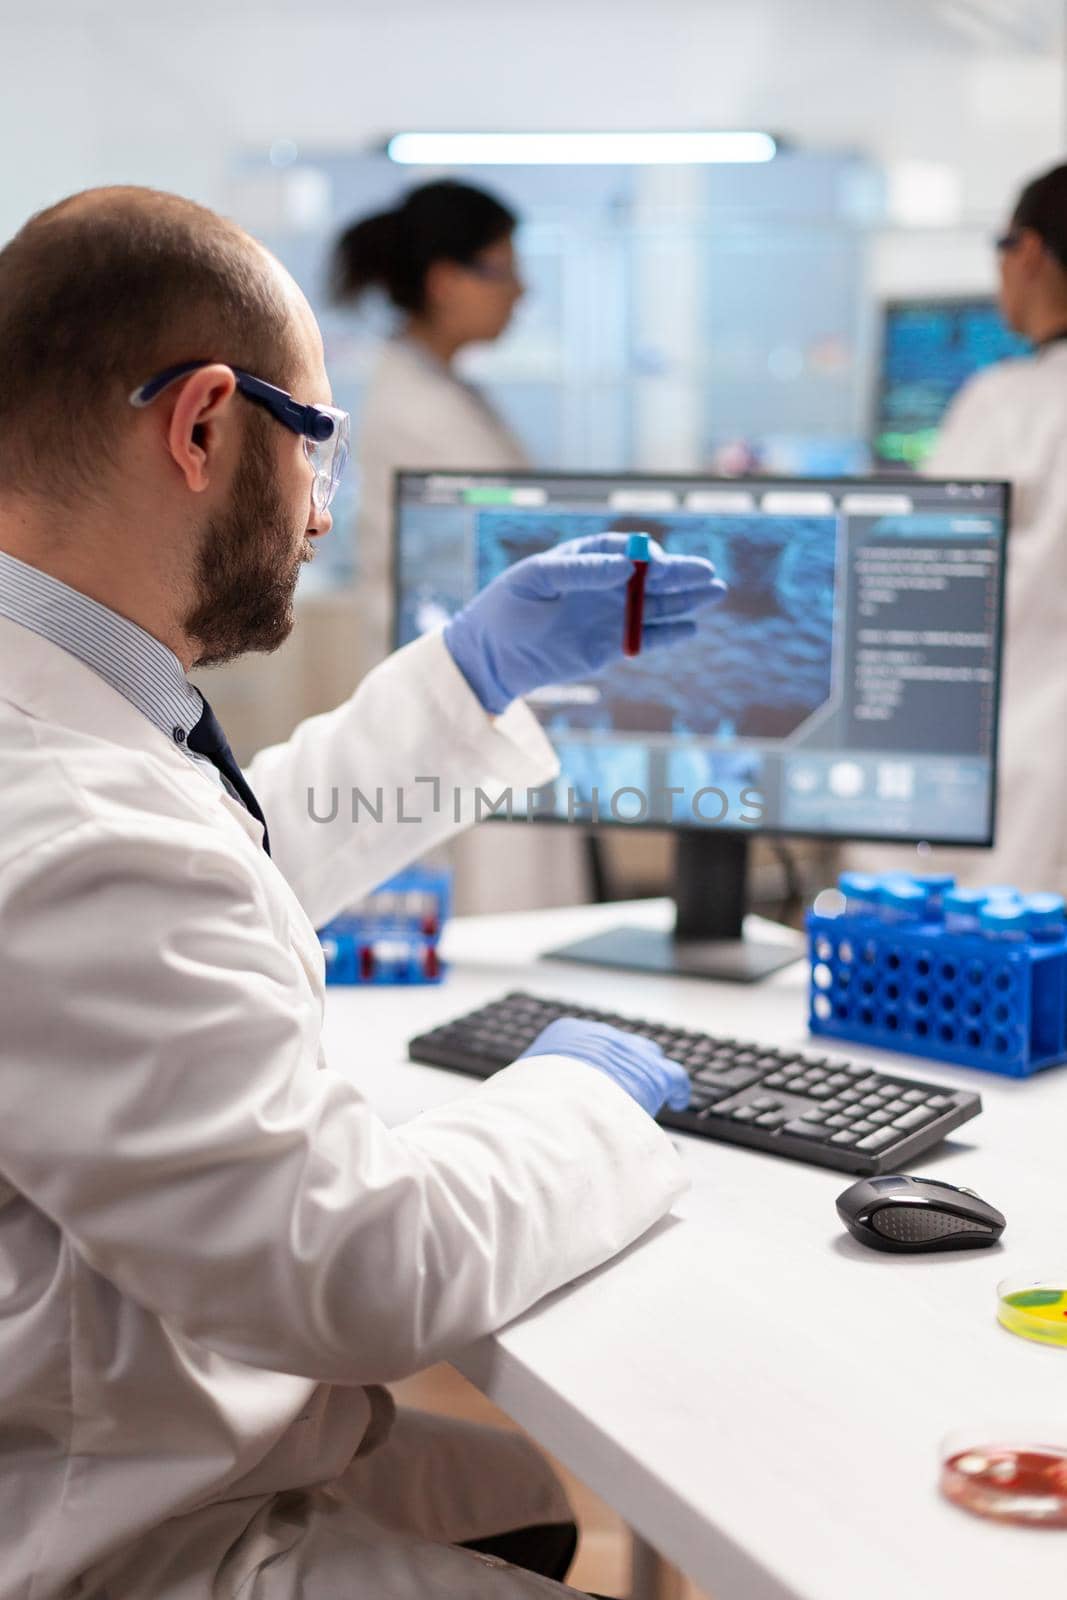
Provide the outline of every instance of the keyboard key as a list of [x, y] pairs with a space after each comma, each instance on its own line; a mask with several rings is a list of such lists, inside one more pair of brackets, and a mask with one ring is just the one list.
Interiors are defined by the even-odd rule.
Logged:
[[868, 1075], [855, 1083], [854, 1087], [866, 1094], [878, 1089], [881, 1085], [882, 1081], [878, 1076]]
[[804, 1092], [811, 1098], [817, 1100], [829, 1099], [833, 1096], [833, 1091], [828, 1084], [822, 1083], [816, 1083], [809, 1086]]
[[938, 1112], [923, 1105], [915, 1106], [906, 1114], [897, 1116], [893, 1125], [898, 1131], [910, 1131], [915, 1128], [921, 1127], [938, 1116]]
[[697, 1110], [715, 1103], [724, 1098], [729, 1091], [711, 1090], [698, 1086], [691, 1087], [688, 1109]]
[[930, 1097], [926, 1103], [931, 1108], [941, 1112], [952, 1107], [953, 1101], [950, 1096], [938, 1094]]
[[804, 1078], [792, 1078], [786, 1083], [785, 1087], [787, 1092], [802, 1094], [806, 1092], [807, 1086], [807, 1080]]
[[833, 1134], [830, 1141], [831, 1145], [850, 1146], [856, 1144], [859, 1136], [853, 1129], [845, 1129]]
[[774, 1072], [763, 1079], [764, 1088], [775, 1089], [784, 1088], [787, 1080], [786, 1074], [782, 1072]]
[[853, 1088], [842, 1091], [838, 1097], [843, 1104], [851, 1104], [859, 1102], [862, 1098], [859, 1092]]
[[763, 1112], [756, 1118], [759, 1126], [771, 1128], [782, 1126], [789, 1119], [789, 1113], [779, 1110]]
[[900, 1098], [913, 1105], [917, 1105], [925, 1102], [926, 1096], [923, 1091], [916, 1089], [911, 1089], [902, 1094]]
[[852, 1131], [858, 1138], [874, 1131], [878, 1125], [870, 1121], [864, 1120], [852, 1124]]
[[870, 1094], [859, 1100], [858, 1107], [863, 1109], [872, 1110], [881, 1109], [884, 1103], [877, 1094]]
[[763, 1094], [752, 1099], [750, 1103], [757, 1109], [761, 1111], [777, 1110], [780, 1106], [780, 1102], [778, 1098], [774, 1096]]
[[743, 1090], [760, 1080], [760, 1076], [757, 1072], [741, 1067], [735, 1067], [724, 1071], [701, 1073], [700, 1080], [713, 1087], [721, 1087], [737, 1091]]
[[800, 1138], [821, 1140], [825, 1138], [825, 1134], [823, 1128], [807, 1119], [798, 1119], [785, 1124], [781, 1131], [786, 1134], [791, 1134]]
[[760, 1119], [761, 1115], [753, 1106], [745, 1104], [739, 1107], [731, 1113], [731, 1120], [738, 1122], [754, 1122]]
[[893, 1126], [881, 1128], [861, 1139], [856, 1147], [859, 1150], [870, 1153], [876, 1152], [895, 1142], [899, 1136], [898, 1130]]
[[770, 1055], [764, 1054], [757, 1059], [755, 1065], [758, 1070], [765, 1072], [773, 1072], [777, 1070], [780, 1064], [776, 1055]]
[[883, 1100], [888, 1101], [897, 1098], [897, 1086], [893, 1084], [884, 1084], [877, 1092]]
[[878, 1110], [867, 1113], [866, 1120], [875, 1126], [883, 1126], [893, 1121], [893, 1117], [891, 1113], [885, 1110]]
[[848, 1087], [851, 1082], [851, 1080], [847, 1074], [840, 1072], [836, 1072], [831, 1075], [827, 1081], [831, 1088], [835, 1089]]
[[840, 1099], [835, 1097], [820, 1103], [820, 1109], [824, 1115], [832, 1115], [847, 1109], [845, 1103]]
[[851, 1119], [846, 1115], [842, 1114], [826, 1117], [825, 1126], [834, 1129], [843, 1129], [850, 1126]]

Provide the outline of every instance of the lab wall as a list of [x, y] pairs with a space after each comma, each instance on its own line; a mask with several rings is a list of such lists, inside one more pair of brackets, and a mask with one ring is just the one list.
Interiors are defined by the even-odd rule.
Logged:
[[[786, 156], [760, 177], [668, 167], [628, 174], [514, 173], [538, 292], [512, 348], [481, 352], [470, 369], [521, 427], [537, 457], [590, 465], [674, 468], [720, 464], [755, 434], [824, 440], [829, 467], [852, 464], [836, 450], [862, 438], [877, 341], [877, 305], [886, 296], [992, 290], [991, 236], [1022, 179], [1063, 155], [1065, 103], [1062, 6], [1044, 0], [537, 0], [321, 0], [314, 8], [288, 0], [189, 0], [179, 11], [142, 0], [55, 0], [37, 12], [0, 0], [0, 240], [39, 207], [83, 186], [124, 181], [174, 189], [231, 213], [277, 246], [324, 310], [321, 268], [330, 231], [355, 191], [372, 207], [426, 173], [395, 169], [380, 153], [386, 136], [401, 129], [764, 128], [782, 137]], [[351, 689], [354, 485], [339, 517], [335, 548], [303, 595], [296, 634], [278, 655], [213, 673], [211, 693], [242, 756]], [[355, 332], [334, 324], [331, 347], [350, 368], [353, 410], [378, 328], [372, 319]], [[791, 467], [785, 444], [773, 464]], [[507, 194], [507, 170], [491, 177]]]
[[[1025, 1], [964, 7], [924, 0], [627, 0], [453, 0], [324, 0], [312, 9], [288, 0], [263, 0], [253, 9], [232, 0], [192, 0], [178, 12], [129, 0], [54, 0], [36, 16], [4, 0], [0, 62], [0, 147], [5, 152], [0, 204], [0, 238], [8, 235], [29, 212], [74, 188], [97, 182], [133, 181], [180, 189], [211, 204], [226, 203], [233, 151], [268, 147], [283, 136], [303, 147], [360, 147], [402, 127], [539, 128], [761, 126], [791, 134], [809, 147], [858, 150], [884, 161], [944, 168], [956, 175], [963, 215], [993, 215], [1025, 171], [1058, 153], [1064, 129], [1058, 6]], [[958, 12], [999, 13], [986, 32], [960, 27]], [[916, 205], [923, 174], [898, 179]], [[903, 270], [891, 259], [887, 277]]]

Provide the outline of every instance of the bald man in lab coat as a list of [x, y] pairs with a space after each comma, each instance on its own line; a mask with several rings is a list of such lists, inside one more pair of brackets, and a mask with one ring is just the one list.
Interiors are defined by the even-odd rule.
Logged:
[[424, 827], [353, 827], [344, 805], [326, 822], [328, 792], [382, 784], [414, 816], [426, 810], [417, 774], [435, 773], [446, 792], [536, 786], [554, 773], [551, 751], [521, 702], [490, 715], [440, 634], [416, 642], [368, 677], [350, 700], [240, 771], [188, 668], [279, 644], [291, 628], [295, 577], [328, 527], [347, 420], [332, 407], [318, 330], [302, 295], [276, 262], [239, 230], [186, 201], [138, 189], [82, 194], [33, 220], [0, 254], [0, 932], [4, 992], [0, 1087], [0, 1600], [218, 1600], [326, 1600], [454, 1595], [499, 1600], [562, 1594], [548, 1577], [464, 1548], [520, 1530], [565, 1526], [571, 1514], [554, 1478], [522, 1437], [395, 1412], [384, 1384], [449, 1354], [624, 1247], [667, 1211], [684, 1184], [680, 1160], [648, 1110], [583, 1053], [535, 1053], [454, 1102], [390, 1130], [322, 1056], [323, 956], [313, 929], [451, 829], [451, 810], [428, 811]]

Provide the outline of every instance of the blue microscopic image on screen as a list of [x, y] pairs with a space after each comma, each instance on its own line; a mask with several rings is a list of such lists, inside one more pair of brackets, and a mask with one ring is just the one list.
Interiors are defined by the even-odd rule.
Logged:
[[667, 783], [671, 791], [681, 790], [670, 795], [671, 819], [677, 823], [754, 821], [758, 812], [762, 815], [763, 793], [761, 787], [763, 760], [761, 753], [748, 749], [709, 748], [695, 743], [671, 748], [667, 753]]
[[472, 556], [469, 546], [469, 522], [462, 507], [410, 506], [405, 509], [403, 541], [399, 551], [399, 609], [397, 621], [397, 643], [404, 644], [440, 626], [470, 599], [475, 589]]
[[829, 698], [832, 684], [833, 605], [837, 523], [833, 516], [655, 514], [648, 516], [554, 510], [521, 511], [485, 509], [477, 517], [476, 586], [482, 587], [513, 563], [569, 539], [608, 532], [648, 531], [669, 553], [708, 556], [729, 587], [725, 599], [699, 613], [693, 638], [612, 665], [593, 678], [600, 695], [594, 703], [537, 704], [537, 714], [557, 732], [609, 726], [623, 732], [767, 741], [788, 738]]

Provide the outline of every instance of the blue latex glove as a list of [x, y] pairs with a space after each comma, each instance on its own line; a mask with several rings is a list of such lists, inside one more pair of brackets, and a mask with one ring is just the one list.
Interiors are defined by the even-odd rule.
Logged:
[[603, 1073], [624, 1090], [651, 1116], [656, 1116], [665, 1102], [671, 1110], [684, 1110], [690, 1098], [689, 1078], [683, 1067], [665, 1056], [660, 1046], [644, 1038], [601, 1023], [562, 1016], [546, 1026], [519, 1059], [549, 1054], [569, 1056], [585, 1062]]
[[[486, 587], [447, 625], [443, 636], [453, 658], [484, 708], [493, 715], [502, 712], [512, 700], [542, 686], [574, 680], [595, 672], [622, 655], [625, 591], [634, 563], [625, 556], [628, 535], [608, 533], [569, 541], [515, 564]], [[671, 645], [696, 631], [691, 613], [726, 593], [710, 562], [700, 557], [667, 555], [659, 544], [650, 541], [642, 642], [645, 649]]]

